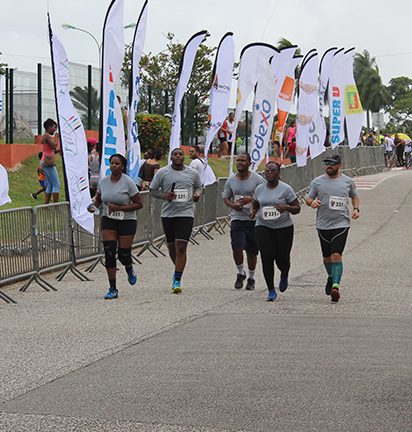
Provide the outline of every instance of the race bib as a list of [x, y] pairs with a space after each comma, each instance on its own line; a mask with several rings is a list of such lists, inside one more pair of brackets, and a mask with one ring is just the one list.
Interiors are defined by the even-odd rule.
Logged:
[[346, 197], [331, 196], [329, 199], [329, 208], [332, 210], [343, 210], [347, 207], [348, 201]]
[[174, 192], [176, 195], [176, 199], [175, 197], [174, 202], [187, 202], [189, 199], [189, 190], [187, 189], [175, 189]]
[[108, 213], [108, 217], [111, 219], [119, 220], [123, 220], [124, 218], [124, 212], [122, 211], [115, 211], [111, 213]]
[[279, 218], [281, 214], [280, 213], [274, 206], [266, 206], [262, 208], [263, 219], [266, 220], [275, 220]]

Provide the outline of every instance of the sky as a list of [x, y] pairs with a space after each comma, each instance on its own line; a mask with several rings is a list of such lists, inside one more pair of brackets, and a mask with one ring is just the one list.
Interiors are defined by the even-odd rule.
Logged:
[[[275, 45], [282, 36], [300, 46], [303, 54], [316, 47], [320, 55], [331, 46], [350, 48], [355, 46], [357, 53], [366, 49], [376, 58], [384, 85], [392, 78], [399, 76], [412, 76], [412, 58], [411, 31], [412, 1], [408, 0], [201, 0], [149, 0], [149, 12], [145, 51], [155, 54], [165, 49], [167, 40], [164, 35], [170, 32], [174, 33], [178, 42], [185, 43], [193, 33], [205, 29], [211, 34], [205, 43], [211, 46], [217, 46], [222, 36], [228, 31], [234, 32], [237, 60], [243, 46], [253, 42], [261, 41]], [[54, 33], [59, 36], [65, 47], [70, 61], [98, 66], [98, 51], [95, 43], [90, 36], [78, 31], [62, 29], [61, 24], [68, 23], [91, 32], [100, 42], [104, 17], [111, 0], [0, 0], [0, 61], [24, 71], [35, 71], [37, 63], [50, 64], [46, 13], [50, 11]], [[125, 24], [136, 22], [144, 0], [125, 0]], [[125, 30], [125, 42], [131, 42], [133, 35], [133, 29]]]

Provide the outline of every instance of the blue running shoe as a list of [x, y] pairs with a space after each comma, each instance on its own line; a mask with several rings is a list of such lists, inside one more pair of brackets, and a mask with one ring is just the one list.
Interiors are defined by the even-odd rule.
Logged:
[[174, 280], [173, 283], [172, 292], [176, 294], [178, 294], [182, 292], [181, 283], [181, 281], [179, 280]]
[[280, 280], [279, 284], [279, 288], [280, 292], [285, 292], [288, 287], [288, 277], [281, 277]]
[[134, 270], [131, 271], [133, 272], [128, 273], [128, 281], [130, 285], [135, 285], [137, 282], [137, 276]]
[[268, 292], [267, 301], [271, 301], [269, 302], [275, 301], [276, 297], [277, 299], [277, 294], [275, 290], [273, 289], [274, 290], [269, 290]]
[[118, 290], [114, 288], [109, 288], [109, 290], [104, 297], [104, 299], [106, 299], [110, 300], [118, 298]]

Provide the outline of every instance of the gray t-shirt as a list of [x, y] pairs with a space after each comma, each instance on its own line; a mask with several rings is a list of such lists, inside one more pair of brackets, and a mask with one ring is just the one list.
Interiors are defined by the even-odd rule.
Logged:
[[139, 193], [137, 187], [132, 179], [124, 173], [117, 182], [112, 182], [110, 175], [106, 176], [99, 182], [97, 190], [100, 193], [103, 209], [102, 215], [112, 219], [125, 220], [136, 220], [136, 211], [118, 211], [108, 215], [108, 208], [107, 204], [110, 203], [121, 205], [128, 205], [133, 203], [131, 197], [132, 197]]
[[291, 204], [297, 197], [292, 187], [283, 182], [279, 181], [278, 185], [273, 189], [269, 188], [266, 184], [257, 186], [254, 196], [254, 199], [259, 202], [260, 207], [256, 215], [256, 226], [265, 226], [272, 229], [286, 228], [293, 225], [293, 223], [289, 212], [278, 212], [273, 206]]
[[165, 200], [162, 207], [161, 217], [171, 218], [176, 217], [194, 217], [195, 204], [193, 201], [193, 192], [201, 192], [202, 183], [198, 172], [190, 167], [185, 166], [183, 170], [176, 170], [169, 165], [157, 171], [150, 185], [150, 192], [159, 191], [166, 193], [173, 190], [177, 195], [176, 199], [170, 202]]
[[350, 226], [350, 212], [348, 207], [350, 199], [357, 195], [357, 190], [354, 181], [349, 177], [343, 174], [336, 178], [331, 178], [325, 174], [316, 178], [311, 182], [307, 196], [313, 199], [318, 198], [321, 202], [321, 206], [317, 209], [316, 226], [317, 229], [326, 230], [341, 228], [346, 228]]
[[[252, 171], [251, 170], [249, 177], [244, 180], [239, 179], [237, 175], [231, 175], [226, 182], [222, 195], [222, 198], [227, 198], [234, 202], [240, 199], [245, 196], [249, 196], [253, 197], [257, 186], [258, 186], [267, 182], [258, 174]], [[249, 204], [245, 206], [244, 205], [243, 210], [239, 211], [231, 209], [231, 220], [250, 220], [249, 216], [251, 209], [251, 204]]]

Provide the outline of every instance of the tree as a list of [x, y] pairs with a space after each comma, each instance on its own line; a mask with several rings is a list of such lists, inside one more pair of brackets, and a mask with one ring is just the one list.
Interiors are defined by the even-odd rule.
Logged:
[[[292, 43], [292, 42], [285, 38], [280, 38], [278, 41], [276, 48], [281, 49], [296, 45]], [[299, 48], [297, 48], [295, 54], [297, 55], [301, 55], [301, 49]]]
[[[81, 87], [77, 86], [69, 93], [72, 98], [75, 109], [81, 113], [81, 118], [83, 123], [86, 127], [88, 123], [88, 103], [89, 97], [88, 86]], [[100, 103], [100, 99], [98, 95], [97, 90], [93, 87], [91, 87], [91, 130], [99, 130]]]
[[[173, 111], [173, 97], [177, 88], [179, 68], [184, 45], [175, 41], [173, 32], [166, 35], [167, 41], [167, 48], [156, 55], [150, 53], [142, 56], [140, 65], [141, 69], [141, 95], [140, 110], [161, 114]], [[186, 108], [186, 115], [182, 124], [184, 143], [188, 140], [190, 136], [194, 136], [196, 132], [194, 127], [196, 114], [198, 118], [198, 123], [202, 125], [201, 130], [206, 125], [207, 109], [205, 103], [208, 98], [211, 84], [212, 62], [212, 54], [217, 49], [201, 44], [197, 52], [191, 77], [188, 87], [186, 100], [184, 104]], [[122, 70], [121, 81], [123, 86], [128, 87], [131, 67], [131, 48], [130, 44], [126, 49], [125, 59]]]
[[392, 98], [392, 103], [387, 107], [386, 112], [388, 112], [390, 116], [390, 122], [396, 130], [405, 130], [409, 132], [412, 131], [412, 79], [407, 77], [399, 77], [391, 79], [388, 86], [388, 90]]
[[364, 49], [363, 53], [356, 53], [354, 60], [354, 74], [362, 104], [367, 112], [367, 127], [370, 128], [370, 112], [378, 112], [383, 108], [390, 104], [392, 100], [391, 96], [387, 88], [383, 84], [379, 73], [379, 69], [376, 63], [376, 59], [370, 55], [368, 51]]

